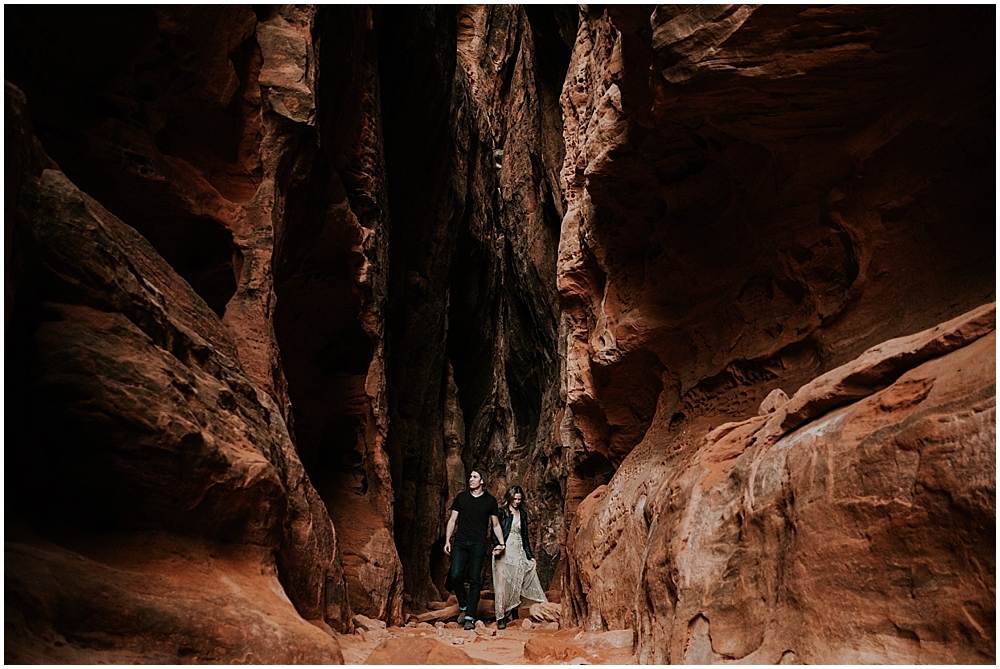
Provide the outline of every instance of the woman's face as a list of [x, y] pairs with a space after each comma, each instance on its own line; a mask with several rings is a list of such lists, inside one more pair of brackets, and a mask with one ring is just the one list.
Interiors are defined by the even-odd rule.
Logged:
[[522, 501], [522, 494], [515, 494], [511, 499], [511, 504], [510, 502], [511, 507], [515, 509], [519, 507]]

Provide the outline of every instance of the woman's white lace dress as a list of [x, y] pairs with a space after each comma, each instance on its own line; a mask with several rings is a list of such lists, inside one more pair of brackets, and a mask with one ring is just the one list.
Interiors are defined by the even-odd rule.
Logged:
[[521, 604], [522, 599], [538, 602], [546, 602], [547, 598], [540, 584], [535, 565], [528, 560], [523, 547], [521, 532], [520, 512], [514, 516], [504, 552], [492, 559], [496, 614], [498, 620]]

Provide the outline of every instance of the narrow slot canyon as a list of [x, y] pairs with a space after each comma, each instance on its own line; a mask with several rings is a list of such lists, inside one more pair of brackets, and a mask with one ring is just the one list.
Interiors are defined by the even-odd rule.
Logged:
[[[996, 416], [995, 411], [995, 80], [988, 8], [919, 6], [372, 5], [6, 6], [5, 292], [6, 374], [5, 663], [508, 664], [995, 663]], [[450, 508], [476, 468], [500, 503], [511, 486], [523, 487], [536, 575], [549, 603], [523, 604], [505, 629], [495, 621], [493, 575], [487, 558], [477, 627], [461, 630], [444, 548]]]

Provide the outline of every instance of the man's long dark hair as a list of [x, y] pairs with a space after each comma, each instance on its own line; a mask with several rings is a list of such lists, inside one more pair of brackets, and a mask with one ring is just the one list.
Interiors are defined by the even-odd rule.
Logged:
[[483, 469], [477, 467], [472, 469], [467, 477], [471, 477], [471, 473], [477, 473], [480, 477], [482, 484], [483, 490], [486, 491], [486, 481], [487, 481], [485, 473]]
[[522, 499], [519, 510], [527, 514], [526, 503], [526, 497], [524, 491], [520, 486], [514, 485], [508, 489], [505, 495], [503, 505], [507, 512], [509, 513], [511, 508], [510, 504], [515, 494], [521, 494]]

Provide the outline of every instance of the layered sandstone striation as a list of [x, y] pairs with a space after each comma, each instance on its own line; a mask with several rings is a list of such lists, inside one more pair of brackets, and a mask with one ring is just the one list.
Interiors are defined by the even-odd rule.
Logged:
[[[7, 398], [6, 659], [15, 662], [339, 662], [338, 632], [351, 632], [355, 613], [391, 627], [447, 596], [442, 546], [449, 505], [474, 465], [485, 469], [494, 496], [515, 483], [525, 488], [542, 585], [560, 589], [562, 627], [582, 626], [650, 662], [990, 662], [995, 655], [995, 310], [994, 115], [990, 14], [979, 8], [726, 6], [231, 6], [10, 8], [5, 107], [5, 303]], [[541, 645], [524, 657], [569, 661], [578, 649]], [[430, 642], [419, 659], [463, 661]]]
[[[244, 372], [234, 343], [216, 314], [140, 235], [78, 189], [44, 156], [32, 152], [28, 143], [27, 161], [15, 163], [16, 231], [22, 270], [6, 340], [12, 378], [24, 390], [7, 404], [22, 418], [13, 424], [7, 461], [19, 474], [6, 485], [12, 523], [6, 539], [9, 609], [5, 654], [14, 661], [125, 661], [146, 656], [160, 661], [254, 659], [264, 662], [338, 661], [337, 642], [318, 628], [348, 628], [350, 615], [335, 530], [298, 457], [277, 403]], [[7, 139], [31, 139], [22, 95], [7, 85]], [[278, 618], [280, 633], [303, 648], [268, 646], [266, 629], [245, 623], [256, 616]], [[224, 609], [224, 621], [211, 621], [198, 585]], [[244, 587], [226, 585], [234, 578]]]
[[[724, 424], [697, 438], [679, 434], [661, 450], [641, 446], [628, 457], [609, 485], [598, 489], [579, 506], [570, 542], [572, 586], [568, 598], [580, 623], [593, 628], [637, 627], [639, 660], [657, 663], [777, 662], [783, 659], [811, 663], [929, 662], [986, 663], [993, 656], [995, 488], [995, 304], [991, 304], [925, 332], [887, 342], [806, 385], [775, 411]], [[674, 450], [689, 439], [694, 447]]]
[[[995, 299], [991, 178], [994, 158], [974, 138], [993, 132], [989, 73], [964, 65], [966, 53], [985, 54], [991, 41], [972, 14], [890, 8], [709, 7], [592, 7], [584, 10], [563, 94], [567, 211], [561, 231], [558, 279], [566, 326], [566, 406], [568, 559], [563, 624], [637, 631], [640, 661], [804, 662], [989, 661], [994, 644], [992, 550], [980, 551], [995, 520], [995, 434], [992, 310], [970, 317], [974, 334], [915, 354], [896, 341], [856, 357], [881, 342], [932, 327]], [[919, 603], [923, 586], [940, 594], [942, 603]]]

